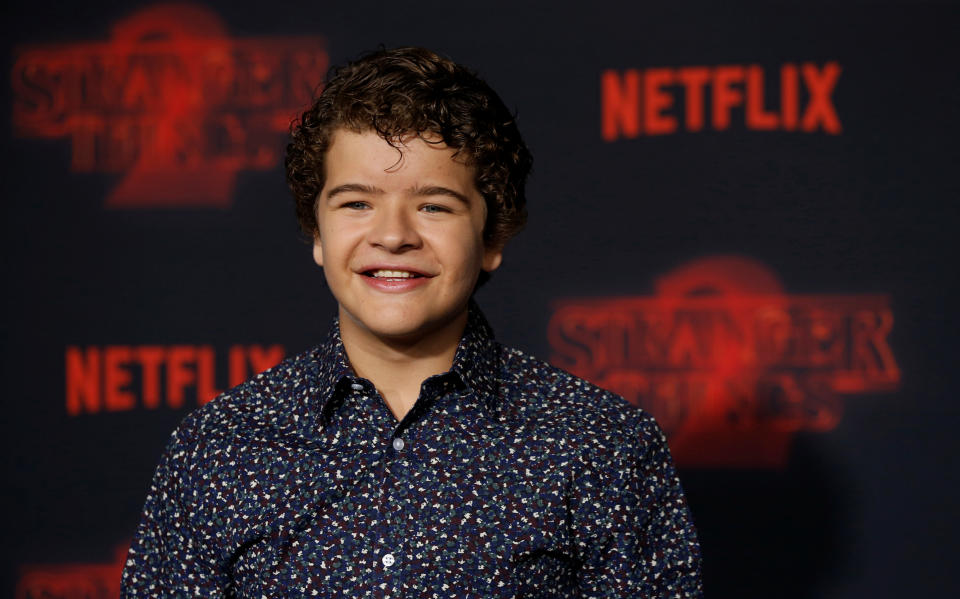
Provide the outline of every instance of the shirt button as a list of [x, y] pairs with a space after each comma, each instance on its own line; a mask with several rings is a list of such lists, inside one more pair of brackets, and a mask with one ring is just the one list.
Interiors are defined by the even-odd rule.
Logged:
[[391, 567], [395, 562], [395, 558], [390, 552], [382, 556], [382, 562], [385, 567]]
[[356, 391], [362, 391], [363, 389], [363, 385], [359, 383], [351, 383], [351, 388]]
[[403, 449], [404, 445], [404, 441], [399, 437], [395, 437], [397, 438], [394, 438], [392, 443], [393, 449], [397, 451], [401, 451]]

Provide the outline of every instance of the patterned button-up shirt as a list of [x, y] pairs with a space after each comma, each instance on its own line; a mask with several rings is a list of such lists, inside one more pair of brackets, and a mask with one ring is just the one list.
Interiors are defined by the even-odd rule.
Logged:
[[648, 414], [613, 394], [496, 341], [480, 310], [471, 302], [468, 323], [449, 372], [425, 379], [414, 407], [398, 422], [370, 381], [356, 377], [349, 366], [335, 321], [325, 343], [283, 362], [191, 413], [174, 433], [158, 466], [123, 574], [123, 597], [418, 597], [701, 597], [700, 552], [691, 516], [662, 431]]

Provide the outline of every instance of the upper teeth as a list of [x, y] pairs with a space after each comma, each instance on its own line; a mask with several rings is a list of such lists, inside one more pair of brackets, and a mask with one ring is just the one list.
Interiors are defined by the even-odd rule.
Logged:
[[416, 274], [405, 271], [386, 270], [380, 269], [372, 271], [372, 276], [376, 277], [389, 278], [413, 278]]

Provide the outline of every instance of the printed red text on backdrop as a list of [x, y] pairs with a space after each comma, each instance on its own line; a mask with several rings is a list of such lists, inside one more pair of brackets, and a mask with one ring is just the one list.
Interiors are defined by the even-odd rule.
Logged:
[[221, 393], [221, 389], [233, 387], [280, 362], [286, 352], [282, 345], [232, 345], [226, 350], [226, 359], [218, 359], [218, 353], [212, 345], [146, 345], [68, 346], [65, 353], [66, 411], [70, 416], [160, 408], [178, 409], [205, 404]]
[[34, 45], [17, 48], [12, 74], [14, 131], [17, 136], [50, 139], [67, 138], [71, 145], [70, 171], [82, 173], [114, 173], [121, 176], [105, 203], [112, 208], [230, 207], [238, 171], [263, 170], [277, 167], [292, 117], [307, 105], [329, 66], [324, 39], [317, 37], [231, 37], [218, 15], [203, 7], [186, 4], [161, 4], [147, 7], [115, 23], [109, 41]]
[[842, 416], [842, 395], [889, 391], [897, 388], [901, 375], [887, 340], [894, 322], [889, 297], [879, 294], [845, 295], [797, 295], [785, 293], [776, 276], [765, 265], [744, 257], [718, 256], [692, 261], [657, 279], [654, 296], [557, 300], [547, 328], [553, 363], [616, 393], [653, 414], [669, 436], [671, 450], [679, 467], [785, 468], [791, 439], [796, 431], [828, 431], [836, 427]]
[[696, 132], [704, 130], [708, 123], [713, 131], [725, 131], [735, 127], [761, 131], [795, 131], [811, 133], [820, 131], [835, 135], [842, 131], [833, 96], [841, 71], [840, 64], [832, 61], [819, 66], [812, 62], [782, 64], [776, 77], [769, 77], [765, 69], [758, 64], [637, 69], [607, 70], [601, 74], [601, 134], [605, 141], [671, 134], [679, 131]]
[[82, 563], [25, 565], [20, 567], [20, 576], [14, 595], [16, 599], [115, 599], [120, 596], [120, 586], [122, 570], [129, 546], [128, 542], [118, 546], [114, 552], [113, 560], [105, 563]]

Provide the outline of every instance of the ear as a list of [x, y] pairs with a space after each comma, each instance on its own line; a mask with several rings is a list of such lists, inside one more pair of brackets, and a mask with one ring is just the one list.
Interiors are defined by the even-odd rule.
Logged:
[[321, 241], [319, 236], [315, 236], [314, 241], [312, 252], [314, 261], [318, 266], [323, 267], [323, 250]]
[[489, 272], [496, 270], [500, 265], [502, 261], [503, 245], [497, 245], [495, 246], [485, 246], [482, 264], [482, 270]]

